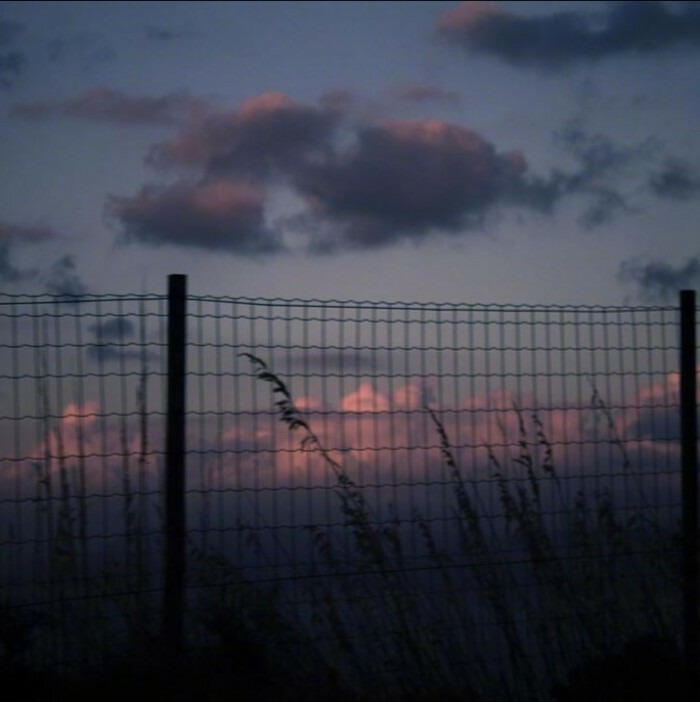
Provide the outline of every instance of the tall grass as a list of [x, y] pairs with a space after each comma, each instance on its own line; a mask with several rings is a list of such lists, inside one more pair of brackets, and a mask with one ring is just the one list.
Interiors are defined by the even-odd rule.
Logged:
[[[638, 510], [621, 519], [617, 514], [614, 495], [604, 489], [588, 494], [582, 486], [570, 500], [554, 460], [554, 451], [537, 412], [528, 417], [516, 406], [518, 441], [508, 467], [488, 445], [491, 476], [497, 486], [502, 518], [488, 516], [477, 481], [465, 477], [438, 411], [424, 407], [439, 438], [442, 463], [451, 485], [452, 528], [457, 532], [458, 549], [441, 547], [429, 516], [414, 513], [411, 523], [422, 539], [426, 571], [441, 583], [437, 588], [416, 577], [415, 561], [409, 557], [406, 532], [397, 521], [380, 522], [361, 490], [297, 407], [288, 386], [258, 357], [246, 353], [259, 380], [270, 384], [281, 421], [299, 435], [299, 448], [316, 453], [332, 474], [345, 528], [353, 537], [348, 549], [336, 531], [311, 527], [319, 558], [334, 576], [309, 586], [315, 609], [310, 636], [322, 646], [327, 660], [355, 695], [404, 699], [457, 695], [461, 699], [548, 700], [556, 688], [561, 695], [568, 677], [588, 663], [613, 658], [629, 644], [654, 635], [673, 651], [679, 614], [675, 597], [676, 540], [647, 519], [641, 502]], [[623, 471], [630, 471], [630, 462], [611, 415], [595, 390], [592, 407], [608, 420], [609, 440], [619, 450]]]
[[[305, 525], [317, 557], [318, 578], [304, 576], [303, 601], [294, 600], [282, 584], [267, 585], [251, 581], [232, 555], [189, 539], [190, 587], [203, 596], [189, 599], [188, 634], [196, 641], [187, 670], [197, 699], [257, 699], [265, 691], [268, 699], [401, 700], [419, 699], [516, 700], [576, 699], [567, 684], [586, 690], [581, 668], [617, 657], [642, 636], [655, 635], [674, 646], [679, 605], [674, 594], [677, 542], [638, 511], [621, 517], [611, 491], [570, 491], [554, 459], [554, 452], [540, 416], [512, 407], [518, 435], [511, 456], [487, 445], [491, 484], [496, 488], [501, 513], [495, 516], [480, 483], [464, 470], [438, 409], [422, 408], [438, 439], [437, 461], [449, 486], [450, 538], [438, 533], [431, 515], [414, 510], [408, 519], [394, 512], [388, 521], [297, 405], [287, 384], [259, 357], [246, 353], [258, 380], [269, 385], [280, 421], [298, 437], [298, 449], [318, 457], [330, 476], [344, 528]], [[146, 497], [149, 472], [148, 369], [144, 358], [137, 392], [139, 452], [130, 456], [126, 419], [120, 424], [121, 460], [120, 523], [124, 549], [121, 558], [97, 565], [90, 539], [84, 418], [76, 418], [77, 457], [72, 466], [66, 458], [60, 424], [52, 423], [47, 381], [39, 379], [38, 393], [44, 416], [44, 436], [53, 436], [55, 449], [36, 462], [36, 535], [43, 535], [35, 557], [46, 577], [33, 599], [48, 602], [47, 607], [4, 607], [0, 617], [1, 667], [45, 667], [35, 656], [40, 641], [50, 642], [42, 654], [47, 661], [82, 661], [81, 672], [103, 675], [108, 669], [141, 681], [149, 662], [158, 663], [160, 580], [148, 562], [156, 547], [149, 524], [158, 519]], [[609, 440], [619, 451], [621, 468], [629, 473], [632, 466], [609, 409], [594, 390], [592, 409], [605, 419]], [[251, 550], [266, 550], [253, 524], [238, 523]], [[286, 544], [275, 542], [277, 559], [286, 552]]]

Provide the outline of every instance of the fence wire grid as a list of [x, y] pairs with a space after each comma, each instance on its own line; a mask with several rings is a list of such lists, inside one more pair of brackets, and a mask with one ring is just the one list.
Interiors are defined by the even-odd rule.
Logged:
[[[327, 674], [343, 688], [361, 696], [407, 690], [461, 690], [476, 699], [546, 699], [586, 657], [610, 655], [635, 638], [653, 635], [678, 644], [681, 628], [680, 521], [679, 313], [677, 307], [601, 307], [359, 302], [187, 296], [186, 368], [186, 641], [191, 649], [233, 639], [275, 661], [286, 676]], [[163, 491], [167, 363], [167, 297], [155, 295], [89, 296], [72, 299], [4, 295], [0, 297], [0, 408], [3, 451], [0, 458], [0, 580], [2, 657], [41, 669], [100, 665], [114, 655], [146, 656], [161, 626], [164, 561]]]

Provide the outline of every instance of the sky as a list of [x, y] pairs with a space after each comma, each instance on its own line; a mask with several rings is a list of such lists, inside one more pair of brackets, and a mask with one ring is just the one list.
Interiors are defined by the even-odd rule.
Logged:
[[[700, 3], [685, 2], [119, 2], [0, 2], [0, 294], [59, 294], [70, 309], [78, 294], [165, 293], [168, 274], [186, 274], [191, 295], [256, 298], [575, 305], [676, 304], [678, 290], [700, 284], [700, 146], [696, 133], [700, 104]], [[330, 475], [320, 455], [297, 454], [301, 433], [291, 434], [275, 414], [274, 396], [237, 352], [258, 352], [285, 378], [322, 442], [374, 483], [443, 475], [439, 438], [425, 408], [441, 415], [461, 464], [494, 477], [488, 449], [504, 437], [502, 462], [517, 471], [522, 426], [514, 406], [541, 414], [557, 465], [568, 471], [618, 469], [620, 445], [645, 469], [660, 504], [678, 503], [677, 396], [675, 322], [662, 315], [656, 327], [639, 310], [598, 320], [567, 312], [540, 319], [525, 310], [509, 328], [497, 312], [460, 310], [460, 324], [419, 305], [338, 307], [347, 324], [316, 325], [319, 314], [303, 306], [231, 303], [238, 317], [222, 315], [210, 300], [194, 317], [188, 435], [193, 485], [220, 470], [222, 484], [314, 484]], [[160, 467], [163, 439], [158, 364], [163, 368], [162, 318], [143, 314], [138, 302], [86, 303], [77, 314], [33, 316], [35, 309], [14, 317], [15, 305], [0, 305], [6, 383], [0, 391], [1, 442], [11, 453], [0, 458], [0, 502], [17, 518], [0, 520], [27, 553], [35, 501], [3, 498], [35, 495], [42, 473], [62, 470], [62, 458], [88, 457], [88, 474], [103, 492], [122, 484], [126, 455]], [[151, 374], [148, 398], [139, 384], [144, 366]], [[538, 423], [527, 415], [527, 435], [538, 438]]]
[[700, 276], [700, 155], [695, 116], [700, 113], [700, 6], [690, 2], [92, 2], [2, 2], [0, 16], [0, 293], [164, 293], [168, 273], [187, 273], [190, 294], [239, 297], [565, 304], [675, 303], [678, 289], [697, 286]]

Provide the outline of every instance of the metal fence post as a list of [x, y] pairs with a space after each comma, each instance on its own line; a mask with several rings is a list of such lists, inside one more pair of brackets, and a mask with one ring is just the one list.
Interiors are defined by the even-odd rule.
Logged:
[[165, 576], [163, 610], [163, 632], [165, 644], [171, 663], [176, 663], [183, 650], [183, 638], [185, 558], [185, 450], [186, 319], [186, 275], [169, 275], [168, 280], [168, 358], [165, 498]]
[[696, 299], [694, 290], [682, 290], [680, 296], [681, 318], [680, 383], [681, 425], [682, 487], [683, 567], [683, 636], [684, 654], [688, 677], [688, 701], [700, 700], [700, 678], [699, 674], [700, 652], [700, 621], [698, 617], [700, 602], [698, 587], [698, 483], [697, 418]]

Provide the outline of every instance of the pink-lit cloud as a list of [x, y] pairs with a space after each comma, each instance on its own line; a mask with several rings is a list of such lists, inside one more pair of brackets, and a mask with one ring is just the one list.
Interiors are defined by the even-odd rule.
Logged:
[[256, 175], [283, 174], [298, 167], [301, 161], [319, 156], [329, 148], [329, 143], [337, 118], [333, 110], [298, 104], [282, 93], [266, 93], [246, 100], [236, 110], [220, 111], [174, 137], [152, 146], [146, 160], [152, 165], [160, 167], [184, 166], [202, 168], [208, 175]]
[[[139, 426], [139, 416], [121, 418], [115, 414], [102, 416], [103, 409], [96, 400], [89, 399], [82, 403], [70, 402], [60, 409], [60, 415], [41, 422], [43, 437], [30, 448], [24, 461], [19, 463], [20, 475], [16, 477], [9, 468], [2, 477], [5, 492], [14, 480], [27, 498], [37, 493], [49, 495], [49, 487], [55, 497], [59, 494], [62, 470], [71, 496], [79, 495], [82, 488], [92, 495], [101, 491], [116, 492], [123, 486], [124, 470], [135, 471], [139, 462], [148, 471], [149, 482], [157, 480], [157, 456], [161, 452], [162, 436], [155, 423], [149, 420], [150, 444], [145, 447]], [[31, 422], [27, 421], [25, 426], [28, 433]], [[85, 481], [81, 489], [81, 470]]]
[[[453, 457], [465, 481], [490, 511], [500, 511], [496, 477], [499, 472], [515, 490], [516, 481], [528, 482], [526, 456], [531, 456], [534, 474], [551, 497], [556, 486], [548, 479], [547, 466], [551, 464], [562, 482], [558, 489], [572, 501], [580, 488], [592, 495], [599, 488], [629, 486], [617, 498], [634, 500], [644, 491], [648, 503], [678, 498], [657, 493], [667, 480], [669, 492], [677, 491], [677, 473], [667, 462], [677, 460], [677, 373], [641, 389], [601, 419], [600, 404], [521, 410], [533, 401], [503, 387], [460, 399], [458, 404], [441, 408], [423, 379], [415, 378], [389, 391], [363, 380], [330, 403], [308, 395], [295, 402], [298, 410], [329, 456], [355, 484], [400, 485], [421, 484], [420, 492], [450, 500], [449, 485], [454, 475], [443, 454], [442, 438], [430, 412], [441, 422]], [[188, 431], [188, 490], [247, 490], [258, 490], [338, 485], [336, 469], [314, 445], [304, 441], [306, 429], [290, 430], [273, 411], [273, 396], [268, 407], [259, 404], [258, 410], [197, 419]], [[84, 468], [89, 492], [121, 493], [128, 472], [133, 480], [137, 470], [146, 469], [149, 486], [159, 481], [163, 440], [162, 417], [148, 418], [148, 445], [144, 445], [138, 412], [124, 418], [115, 413], [104, 416], [96, 400], [87, 400], [82, 405], [70, 401], [50, 424], [40, 425], [46, 434], [28, 451], [26, 460], [19, 465], [22, 490], [33, 495], [38, 477], [51, 475], [55, 495], [60, 487], [61, 469], [77, 491], [78, 468]], [[15, 471], [6, 470], [2, 490], [16, 490]], [[374, 493], [373, 488], [366, 491], [374, 499], [388, 500], [387, 493]], [[313, 501], [322, 504], [327, 494], [320, 489]], [[271, 493], [260, 493], [260, 500], [274, 499]], [[627, 466], [621, 456], [620, 446], [628, 453]], [[287, 509], [273, 500], [271, 510]], [[446, 504], [434, 506], [445, 514]]]
[[252, 257], [281, 250], [282, 245], [278, 237], [265, 226], [263, 206], [266, 196], [261, 189], [246, 181], [212, 180], [198, 185], [178, 184], [164, 187], [146, 186], [134, 197], [109, 197], [108, 213], [120, 222], [124, 230], [122, 237], [124, 243], [137, 242], [153, 246], [170, 245], [221, 251]]
[[437, 23], [437, 30], [446, 33], [457, 32], [464, 32], [472, 30], [491, 17], [508, 17], [507, 13], [495, 3], [478, 0], [470, 0], [462, 2], [456, 7], [444, 13], [439, 19]]
[[600, 7], [537, 15], [526, 15], [508, 11], [491, 2], [467, 1], [442, 15], [437, 22], [437, 34], [444, 40], [466, 50], [488, 54], [519, 66], [534, 66], [547, 69], [557, 69], [577, 61], [595, 60], [625, 53], [644, 54], [668, 49], [677, 46], [700, 47], [700, 12], [695, 3], [627, 2], [608, 3]]
[[[420, 242], [445, 234], [462, 236], [482, 226], [489, 214], [507, 205], [549, 214], [562, 198], [582, 194], [592, 202], [582, 219], [585, 226], [596, 226], [629, 207], [611, 177], [642, 155], [643, 148], [619, 148], [599, 135], [590, 135], [576, 127], [566, 130], [558, 139], [579, 163], [579, 168], [571, 173], [555, 172], [545, 177], [528, 173], [526, 157], [520, 150], [500, 152], [496, 146], [470, 128], [436, 119], [379, 121], [354, 114], [348, 96], [321, 98], [318, 105], [300, 104], [283, 93], [274, 92], [253, 96], [234, 109], [202, 110], [172, 136], [151, 146], [146, 163], [163, 172], [186, 172], [199, 179], [199, 186], [184, 183], [166, 188], [145, 188], [133, 198], [110, 198], [110, 206], [125, 227], [124, 241], [188, 245], [201, 239], [204, 248], [227, 248], [211, 244], [224, 239], [217, 235], [208, 240], [186, 235], [171, 218], [165, 226], [165, 210], [174, 209], [174, 202], [192, 199], [184, 193], [221, 181], [245, 181], [262, 193], [282, 184], [300, 197], [301, 209], [281, 222], [299, 233], [306, 252], [329, 253], [350, 249], [373, 249], [404, 241]], [[433, 86], [415, 85], [404, 88], [403, 99], [418, 101], [456, 98]], [[213, 224], [204, 210], [186, 206], [182, 219], [192, 231], [210, 232]], [[262, 247], [252, 247], [259, 254], [279, 250], [278, 241], [268, 233]], [[129, 223], [126, 202], [139, 212]], [[157, 209], [158, 224], [145, 224]], [[263, 218], [263, 196], [257, 216]], [[229, 250], [241, 252], [241, 246], [231, 246]]]
[[436, 120], [388, 122], [377, 126], [366, 126], [359, 130], [356, 144], [328, 161], [310, 164], [298, 177], [296, 185], [309, 201], [312, 211], [323, 225], [325, 219], [336, 225], [342, 234], [321, 235], [312, 245], [317, 251], [325, 251], [340, 248], [370, 248], [382, 246], [402, 238], [418, 239], [434, 230], [456, 231], [479, 222], [491, 206], [508, 198], [510, 192], [518, 187], [526, 167], [523, 155], [511, 153], [499, 154], [491, 143], [466, 128]]

